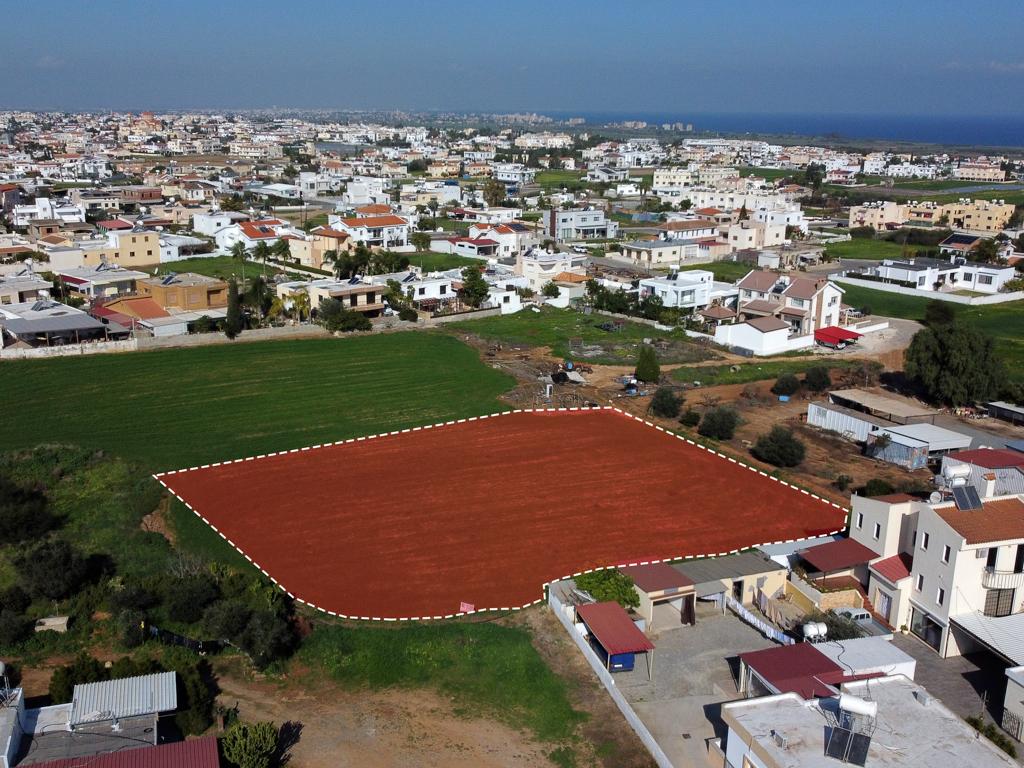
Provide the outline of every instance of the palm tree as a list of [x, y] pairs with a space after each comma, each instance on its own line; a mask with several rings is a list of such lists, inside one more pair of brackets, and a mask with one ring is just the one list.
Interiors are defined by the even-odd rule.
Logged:
[[263, 275], [266, 276], [266, 270], [267, 260], [271, 253], [271, 249], [265, 240], [262, 240], [256, 244], [253, 253], [255, 259], [262, 262], [263, 268]]
[[295, 293], [291, 294], [292, 306], [298, 318], [300, 325], [302, 320], [304, 313], [308, 318], [311, 314], [311, 303], [309, 294], [304, 291], [300, 291]]
[[285, 262], [291, 259], [290, 243], [287, 238], [279, 238], [274, 244], [271, 249], [272, 253], [280, 260]]
[[242, 278], [243, 284], [245, 281], [244, 265], [248, 255], [248, 253], [243, 242], [237, 241], [231, 248], [230, 253], [231, 257], [241, 263]]

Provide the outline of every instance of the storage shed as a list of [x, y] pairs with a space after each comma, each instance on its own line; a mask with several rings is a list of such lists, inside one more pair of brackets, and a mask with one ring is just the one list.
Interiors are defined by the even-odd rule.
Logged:
[[785, 587], [787, 576], [786, 568], [756, 552], [743, 552], [737, 554], [682, 562], [672, 566], [693, 581], [697, 598], [720, 600], [725, 593], [746, 606], [756, 602], [758, 590], [770, 597]]
[[695, 604], [696, 598], [694, 581], [667, 563], [654, 564], [625, 567], [618, 569], [632, 579], [640, 602], [637, 612], [647, 620], [649, 631], [696, 624]]
[[[603, 660], [608, 671], [631, 671], [634, 667], [636, 653], [653, 654], [654, 645], [638, 628], [623, 608], [615, 601], [579, 605], [576, 609], [578, 620], [584, 625], [593, 648]], [[648, 656], [648, 673], [650, 678], [653, 665], [652, 656]]]
[[859, 389], [834, 390], [829, 396], [830, 402], [840, 405], [891, 421], [898, 424], [925, 423], [934, 423], [935, 412], [908, 399], [892, 397]]

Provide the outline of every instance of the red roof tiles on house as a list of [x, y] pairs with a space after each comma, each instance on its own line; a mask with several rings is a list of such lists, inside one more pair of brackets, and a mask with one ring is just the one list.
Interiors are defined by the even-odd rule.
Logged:
[[870, 568], [891, 583], [895, 583], [910, 576], [913, 560], [911, 555], [905, 553], [901, 553], [871, 564]]
[[988, 469], [1000, 469], [1018, 467], [1024, 467], [1024, 453], [1006, 449], [975, 449], [956, 452], [949, 454], [949, 458], [962, 462], [971, 464]]
[[657, 563], [655, 564], [622, 567], [618, 570], [632, 579], [637, 588], [645, 592], [661, 592], [674, 589], [679, 590], [694, 586], [694, 581], [675, 568], [666, 563]]
[[1024, 504], [1016, 498], [991, 501], [984, 501], [980, 510], [961, 510], [954, 506], [934, 510], [942, 519], [963, 537], [969, 545], [1019, 539], [1024, 539]]
[[877, 553], [852, 538], [842, 538], [806, 549], [798, 552], [799, 556], [813, 567], [824, 573], [849, 569], [855, 566], [864, 564], [878, 557]]
[[407, 225], [408, 221], [396, 215], [386, 215], [384, 216], [371, 216], [359, 218], [346, 218], [340, 220], [343, 225], [350, 228], [361, 228], [359, 227], [371, 228], [397, 226]]

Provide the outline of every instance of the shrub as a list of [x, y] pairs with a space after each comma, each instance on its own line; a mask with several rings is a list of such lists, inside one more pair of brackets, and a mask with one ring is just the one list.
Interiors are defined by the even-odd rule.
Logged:
[[973, 728], [987, 738], [1000, 749], [1007, 753], [1011, 758], [1016, 758], [1017, 754], [1015, 744], [993, 724], [985, 722], [978, 716], [970, 716], [965, 719]]
[[760, 436], [751, 451], [754, 456], [761, 460], [779, 467], [795, 467], [803, 461], [805, 454], [805, 445], [793, 435], [792, 431], [777, 425], [768, 434]]
[[661, 387], [655, 393], [650, 404], [650, 411], [656, 416], [663, 418], [675, 418], [679, 416], [683, 400], [670, 389], [666, 387]]
[[851, 476], [844, 474], [840, 474], [834, 479], [833, 484], [839, 491], [845, 491], [854, 480]]
[[732, 438], [739, 423], [739, 417], [735, 410], [726, 406], [719, 406], [706, 412], [701, 420], [698, 432], [703, 436], [718, 440], [728, 440]]
[[578, 575], [574, 580], [578, 588], [587, 592], [598, 601], [614, 601], [626, 608], [639, 607], [639, 597], [636, 592], [633, 581], [630, 577], [614, 568]]
[[688, 408], [680, 417], [680, 422], [683, 426], [692, 428], [698, 425], [701, 419], [700, 414], [692, 408]]
[[876, 478], [872, 478], [863, 486], [859, 490], [859, 495], [870, 497], [882, 496], [894, 493], [896, 489], [892, 484], [884, 480]]
[[265, 668], [274, 662], [289, 657], [296, 645], [296, 637], [291, 624], [286, 617], [281, 616], [272, 611], [259, 611], [252, 614], [246, 627], [239, 639], [239, 644], [249, 655], [258, 668]]
[[869, 239], [874, 237], [876, 233], [874, 228], [870, 226], [862, 226], [850, 228], [849, 233], [850, 237], [856, 239]]
[[342, 332], [365, 331], [371, 330], [372, 324], [368, 318], [357, 312], [345, 309], [343, 304], [336, 299], [328, 299], [321, 303], [319, 312], [321, 321], [327, 330], [333, 332]]
[[142, 612], [135, 610], [123, 610], [117, 616], [115, 622], [115, 628], [118, 640], [125, 648], [134, 648], [145, 643], [145, 630], [144, 626], [145, 616]]
[[209, 577], [195, 576], [182, 579], [169, 580], [164, 593], [164, 608], [168, 617], [174, 621], [191, 624], [199, 620], [203, 615], [204, 610], [218, 597], [218, 589]]
[[270, 768], [276, 755], [278, 742], [278, 729], [273, 722], [262, 721], [251, 724], [238, 722], [228, 730], [222, 741], [224, 758], [238, 768]]
[[27, 638], [32, 633], [33, 625], [32, 620], [26, 618], [20, 613], [4, 607], [0, 612], [0, 647], [11, 648]]
[[412, 307], [403, 307], [398, 311], [398, 316], [401, 321], [412, 322], [418, 321], [418, 313]]
[[638, 357], [635, 373], [638, 380], [647, 383], [657, 383], [660, 379], [660, 368], [654, 348], [646, 344], [641, 346]]
[[83, 652], [73, 660], [71, 664], [57, 668], [52, 675], [49, 686], [49, 694], [53, 704], [71, 702], [74, 686], [80, 684], [104, 681], [110, 677], [103, 663]]
[[10, 544], [14, 544], [35, 538], [51, 528], [53, 521], [47, 509], [47, 498], [38, 491], [23, 488], [0, 476], [0, 541]]
[[17, 614], [23, 614], [29, 606], [31, 602], [31, 598], [24, 589], [15, 585], [0, 591], [0, 609], [12, 611]]
[[828, 368], [824, 366], [816, 366], [808, 369], [805, 374], [804, 383], [810, 391], [821, 392], [828, 389], [832, 384], [830, 373]]
[[794, 374], [790, 373], [785, 373], [779, 377], [771, 389], [772, 393], [782, 396], [789, 396], [794, 394], [800, 389], [800, 382]]
[[84, 580], [88, 571], [86, 562], [67, 542], [57, 539], [50, 539], [39, 542], [30, 547], [18, 557], [18, 565], [24, 583], [30, 594], [54, 600], [62, 599], [72, 593]]

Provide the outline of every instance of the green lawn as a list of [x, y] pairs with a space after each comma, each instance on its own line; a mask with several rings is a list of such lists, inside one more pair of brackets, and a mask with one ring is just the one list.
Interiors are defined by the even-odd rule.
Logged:
[[574, 354], [579, 360], [599, 364], [626, 365], [634, 363], [644, 338], [658, 338], [667, 340], [667, 345], [659, 350], [659, 359], [664, 363], [684, 363], [708, 359], [711, 353], [691, 342], [682, 331], [661, 331], [644, 324], [627, 322], [621, 330], [613, 332], [604, 331], [596, 326], [611, 321], [607, 317], [597, 314], [587, 315], [571, 310], [545, 308], [538, 312], [524, 310], [515, 314], [454, 323], [446, 327], [457, 333], [474, 333], [487, 340], [515, 346], [550, 347], [553, 355], [560, 357], [570, 357], [570, 339], [580, 339], [584, 348]]
[[679, 382], [688, 383], [698, 381], [704, 386], [735, 384], [743, 384], [758, 381], [773, 380], [784, 374], [802, 375], [810, 368], [825, 365], [831, 369], [857, 367], [861, 362], [852, 360], [823, 360], [819, 358], [806, 357], [801, 358], [732, 365], [692, 367], [683, 367], [675, 369], [672, 373], [673, 378]]
[[[171, 272], [181, 273], [190, 272], [226, 280], [233, 275], [240, 279], [242, 274], [242, 264], [237, 260], [229, 256], [213, 256], [211, 257], [198, 257], [146, 267], [148, 271], [165, 275]], [[245, 274], [247, 279], [263, 273], [263, 264], [251, 261], [245, 261]], [[268, 263], [266, 269], [268, 276], [285, 270]]]
[[[1011, 379], [1024, 382], [1024, 300], [1002, 304], [974, 307], [949, 303], [961, 320], [974, 326], [997, 340], [997, 349], [1003, 354]], [[839, 283], [845, 292], [843, 302], [854, 307], [868, 306], [874, 315], [918, 320], [923, 320], [928, 298], [909, 296]]]
[[763, 178], [769, 181], [774, 181], [779, 179], [794, 176], [800, 172], [790, 169], [747, 168], [740, 168], [739, 173], [741, 177], [755, 176]]
[[479, 266], [486, 264], [482, 260], [450, 254], [426, 251], [408, 254], [411, 266], [418, 266], [427, 272], [434, 271], [442, 271], [474, 265]]
[[756, 267], [741, 262], [723, 261], [717, 261], [710, 263], [683, 267], [681, 271], [701, 270], [710, 271], [714, 274], [715, 280], [722, 282], [727, 282], [731, 283], [740, 279]]
[[[886, 258], [899, 258], [903, 253], [903, 245], [892, 241], [867, 238], [856, 238], [849, 241], [832, 243], [825, 246], [826, 252], [830, 257], [836, 258], [853, 259], [880, 260]], [[917, 249], [913, 246], [908, 246], [907, 251], [908, 255], [912, 255]]]
[[517, 728], [527, 728], [539, 740], [558, 741], [569, 739], [585, 715], [571, 708], [565, 683], [548, 668], [533, 646], [528, 631], [487, 622], [403, 626], [399, 628], [361, 627], [320, 627], [303, 643], [298, 659], [347, 687], [375, 689], [431, 686], [453, 699], [459, 713], [494, 716]]
[[442, 229], [446, 232], [460, 233], [464, 234], [468, 232], [469, 224], [461, 220], [437, 217], [434, 220], [436, 227]]
[[564, 186], [569, 186], [581, 184], [584, 175], [582, 171], [566, 170], [542, 170], [537, 173], [536, 178], [536, 183], [546, 190], [555, 189], [559, 189]]

